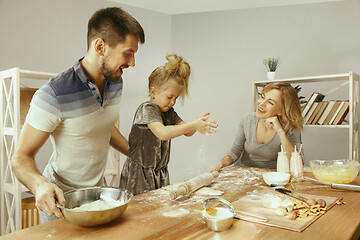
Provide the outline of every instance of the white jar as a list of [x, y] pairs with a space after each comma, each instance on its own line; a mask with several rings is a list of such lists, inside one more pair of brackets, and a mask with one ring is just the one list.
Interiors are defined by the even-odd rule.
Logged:
[[303, 164], [302, 159], [300, 153], [296, 151], [296, 147], [294, 152], [292, 152], [290, 162], [290, 173], [292, 178], [294, 177], [298, 177], [303, 176]]
[[282, 152], [278, 152], [277, 165], [277, 171], [280, 172], [289, 173], [289, 161], [287, 157], [286, 152], [280, 151]]

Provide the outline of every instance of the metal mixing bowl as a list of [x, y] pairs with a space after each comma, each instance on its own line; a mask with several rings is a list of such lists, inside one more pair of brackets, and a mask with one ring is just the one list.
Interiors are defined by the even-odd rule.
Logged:
[[213, 218], [207, 214], [205, 210], [204, 210], [201, 212], [200, 213], [201, 217], [204, 219], [205, 223], [208, 228], [209, 229], [213, 231], [224, 231], [229, 229], [232, 225], [234, 221], [234, 216], [235, 218], [236, 214], [233, 210], [229, 209], [228, 209], [231, 213], [232, 215], [226, 218]]
[[221, 198], [216, 197], [212, 197], [205, 200], [203, 202], [204, 209], [211, 207], [220, 207], [224, 208], [228, 210], [230, 214], [228, 217], [213, 217], [206, 213], [206, 209], [199, 213], [204, 220], [207, 228], [213, 231], [224, 231], [229, 229], [232, 225], [234, 221], [234, 217], [236, 216], [236, 213], [231, 203]]
[[[133, 194], [126, 190], [122, 190], [114, 188], [96, 187], [90, 187], [69, 191], [63, 194], [66, 201], [64, 207], [61, 207], [63, 213], [66, 220], [76, 224], [80, 226], [87, 227], [92, 227], [101, 225], [112, 221], [116, 219], [122, 215], [125, 211], [129, 202], [132, 200]], [[74, 208], [100, 200], [107, 201], [105, 200], [109, 199], [123, 202], [124, 204], [108, 209], [104, 210], [78, 210], [74, 209]]]
[[359, 162], [355, 160], [350, 160], [344, 159], [346, 160], [310, 160], [310, 167], [316, 179], [326, 182], [346, 184], [351, 183], [355, 179], [359, 172], [360, 166]]

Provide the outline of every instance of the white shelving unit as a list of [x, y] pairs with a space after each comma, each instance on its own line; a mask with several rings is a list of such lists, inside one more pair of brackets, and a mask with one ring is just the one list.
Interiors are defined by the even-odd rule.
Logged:
[[[28, 190], [17, 180], [11, 169], [11, 165], [10, 161], [18, 142], [21, 126], [28, 110], [30, 98], [36, 89], [28, 88], [22, 88], [21, 79], [43, 80], [47, 80], [56, 75], [56, 73], [52, 73], [32, 71], [23, 70], [18, 68], [13, 68], [4, 71], [0, 71], [0, 165], [1, 188], [0, 197], [0, 204], [1, 217], [0, 221], [1, 235], [19, 230], [22, 228], [21, 223], [22, 219], [21, 206], [21, 193]], [[23, 97], [20, 93], [23, 92]]]
[[348, 85], [349, 91], [348, 90], [349, 107], [349, 111], [348, 115], [349, 123], [341, 125], [307, 125], [304, 127], [315, 128], [326, 128], [331, 129], [340, 128], [344, 128], [348, 129], [349, 135], [349, 159], [351, 159], [359, 161], [359, 150], [360, 146], [359, 137], [359, 117], [360, 119], [359, 110], [359, 102], [360, 96], [359, 89], [360, 85], [359, 80], [359, 75], [353, 72], [348, 73], [329, 75], [316, 76], [297, 78], [282, 79], [278, 79], [270, 81], [257, 81], [253, 82], [253, 110], [255, 111], [257, 107], [257, 101], [259, 97], [258, 93], [262, 91], [258, 89], [263, 87], [267, 84], [273, 82], [285, 82], [290, 84], [313, 83], [322, 83], [339, 81], [343, 82], [340, 85], [324, 94], [329, 94], [343, 87]]

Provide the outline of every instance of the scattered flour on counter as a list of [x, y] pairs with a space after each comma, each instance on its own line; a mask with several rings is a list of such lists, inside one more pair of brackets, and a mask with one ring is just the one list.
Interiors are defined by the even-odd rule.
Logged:
[[[219, 196], [223, 194], [224, 192], [214, 189], [213, 189], [209, 187], [205, 187], [205, 186], [198, 189], [191, 193], [191, 195], [206, 196], [206, 195]], [[176, 190], [180, 185], [184, 183], [185, 182], [180, 182], [182, 183], [177, 183], [163, 187], [163, 189], [170, 191]]]
[[[169, 197], [169, 191], [165, 190], [162, 188], [142, 195], [138, 195], [133, 199], [133, 203], [136, 204], [136, 210], [142, 212], [142, 214], [134, 217], [139, 221], [145, 223], [151, 223], [154, 216], [159, 215], [166, 217], [181, 217], [190, 215], [194, 215], [198, 214], [196, 209], [194, 211], [194, 205], [198, 205], [200, 208], [202, 203], [206, 197], [202, 196], [190, 195], [180, 197], [175, 200], [171, 200]], [[156, 208], [154, 211], [149, 211], [149, 206]]]
[[182, 208], [179, 208], [171, 211], [165, 212], [164, 211], [163, 216], [168, 217], [178, 217], [183, 216], [189, 213], [190, 213], [190, 211], [186, 209]]
[[54, 234], [57, 232], [56, 229], [52, 229], [50, 233], [50, 234], [47, 235], [46, 238], [51, 238], [53, 235]]
[[[247, 191], [258, 185], [266, 185], [262, 180], [262, 174], [268, 170], [252, 168], [241, 168], [230, 166], [220, 171], [219, 177], [214, 179], [213, 183], [208, 186], [206, 186], [212, 190], [216, 190], [210, 194], [200, 194], [192, 193], [188, 195], [179, 197], [174, 200], [170, 200], [169, 191], [173, 188], [178, 186], [178, 184], [170, 185], [150, 192], [145, 194], [138, 195], [133, 199], [133, 203], [136, 204], [136, 210], [143, 213], [140, 215], [136, 216], [137, 220], [141, 222], [151, 222], [155, 215], [160, 215], [166, 217], [181, 217], [185, 215], [188, 216], [198, 216], [200, 211], [195, 209], [203, 209], [202, 206], [203, 201], [211, 195], [219, 194], [222, 192], [226, 193], [233, 191]], [[157, 209], [154, 211], [149, 211], [149, 206], [153, 206], [152, 209]]]
[[180, 206], [190, 206], [201, 203], [207, 198], [205, 196], [189, 195], [181, 198], [179, 198], [171, 202], [175, 203]]
[[124, 204], [124, 202], [120, 201], [113, 200], [111, 201], [96, 200], [96, 201], [86, 204], [83, 205], [79, 207], [74, 208], [71, 210], [86, 211], [97, 211], [110, 209]]
[[221, 170], [218, 178], [214, 180], [213, 184], [209, 186], [211, 187], [225, 192], [231, 191], [235, 188], [244, 190], [255, 186], [262, 185], [262, 174], [267, 171], [265, 170], [254, 168], [240, 168], [232, 166], [224, 168]]
[[208, 187], [203, 187], [194, 192], [195, 195], [206, 195], [219, 196], [223, 194], [224, 192], [218, 190], [212, 189]]
[[286, 207], [286, 206], [294, 204], [287, 198], [285, 198], [274, 191], [264, 187], [265, 188], [255, 189], [255, 190], [251, 192], [247, 192], [245, 196], [241, 198], [241, 200], [249, 202], [257, 202], [268, 208], [276, 208], [280, 206]]

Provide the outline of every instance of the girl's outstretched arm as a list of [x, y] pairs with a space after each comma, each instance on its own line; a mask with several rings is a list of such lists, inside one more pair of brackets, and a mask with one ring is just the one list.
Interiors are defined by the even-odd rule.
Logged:
[[[213, 131], [211, 132], [207, 132], [210, 133], [215, 133], [216, 131], [216, 127], [218, 126], [215, 120], [209, 119], [210, 112], [208, 112], [203, 114], [202, 114], [197, 117], [197, 119], [202, 119], [209, 122], [214, 124], [212, 128], [214, 129], [212, 129]], [[196, 131], [196, 130], [190, 132], [183, 134], [188, 137], [189, 137], [193, 135]], [[182, 122], [179, 124], [183, 124], [186, 122]]]
[[198, 118], [195, 120], [191, 122], [186, 123], [182, 123], [178, 125], [171, 125], [165, 126], [160, 122], [153, 122], [148, 124], [148, 126], [155, 136], [161, 140], [165, 141], [179, 136], [182, 135], [190, 135], [190, 136], [197, 131], [203, 134], [216, 132], [215, 131], [217, 124], [212, 122], [213, 121], [206, 121], [209, 119], [202, 117], [202, 118]]

